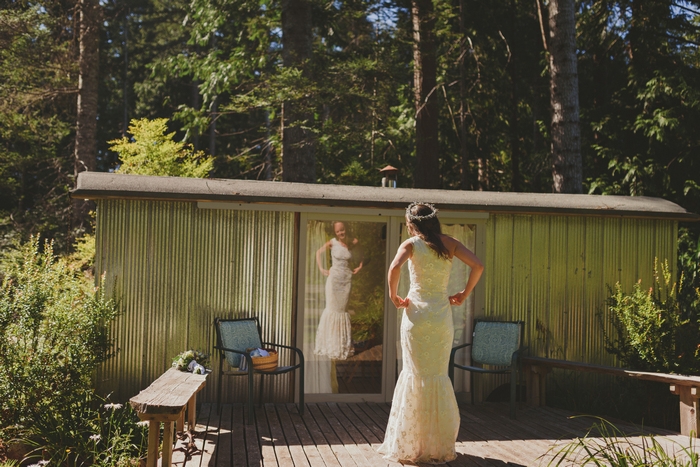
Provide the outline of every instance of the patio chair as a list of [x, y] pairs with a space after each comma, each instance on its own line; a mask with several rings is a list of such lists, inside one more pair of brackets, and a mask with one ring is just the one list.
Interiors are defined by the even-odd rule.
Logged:
[[[221, 409], [221, 395], [224, 376], [248, 376], [248, 384], [247, 423], [252, 424], [254, 415], [253, 411], [254, 395], [254, 374], [260, 374], [260, 390], [259, 399], [261, 404], [265, 376], [284, 374], [298, 369], [300, 381], [299, 404], [299, 412], [303, 417], [304, 409], [304, 357], [302, 351], [298, 348], [267, 342], [262, 342], [261, 328], [257, 317], [238, 319], [215, 319], [215, 325], [217, 336], [217, 344], [215, 348], [220, 352], [219, 381], [217, 399], [219, 410]], [[252, 359], [246, 350], [252, 348], [262, 348], [265, 347], [273, 347], [289, 349], [295, 352], [299, 362], [288, 366], [279, 366], [270, 370], [262, 370], [254, 369]], [[244, 370], [239, 369], [243, 358], [247, 364]], [[226, 363], [227, 368], [223, 368]]]
[[[519, 357], [522, 352], [522, 338], [524, 325], [524, 321], [495, 321], [475, 320], [472, 342], [453, 347], [450, 355], [449, 368], [449, 377], [454, 385], [454, 367], [473, 373], [492, 374], [510, 374], [510, 418], [516, 419], [516, 398], [517, 376], [519, 361]], [[472, 345], [471, 354], [472, 365], [462, 365], [455, 362], [455, 355], [458, 350]], [[471, 401], [474, 405], [474, 377], [472, 376], [470, 383]], [[489, 369], [482, 366], [488, 365]]]

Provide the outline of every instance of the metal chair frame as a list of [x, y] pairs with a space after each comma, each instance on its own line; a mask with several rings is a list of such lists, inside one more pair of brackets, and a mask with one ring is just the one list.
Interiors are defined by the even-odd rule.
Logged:
[[[299, 414], [303, 416], [304, 412], [304, 356], [302, 351], [295, 347], [268, 342], [263, 342], [261, 326], [257, 317], [247, 317], [249, 318], [227, 319], [216, 318], [214, 322], [217, 336], [217, 345], [213, 347], [218, 350], [220, 358], [217, 404], [221, 411], [221, 396], [224, 376], [248, 376], [248, 383], [247, 424], [252, 424], [254, 415], [254, 374], [260, 374], [259, 404], [262, 404], [262, 400], [265, 376], [284, 374], [299, 369], [300, 373], [299, 394]], [[260, 338], [261, 345], [288, 349], [294, 351], [300, 362], [289, 366], [278, 366], [275, 370], [265, 371], [254, 369], [251, 356], [244, 350], [227, 348], [223, 347], [221, 338], [220, 323], [234, 321], [254, 321]], [[242, 371], [235, 369], [224, 371], [225, 362], [229, 366], [224, 352], [230, 352], [239, 354], [246, 359], [247, 369]]]
[[[474, 330], [472, 334], [472, 342], [477, 331], [477, 323], [482, 322], [515, 324], [519, 325], [518, 348], [511, 356], [511, 362], [509, 366], [498, 368], [491, 368], [487, 369], [480, 366], [475, 366], [474, 363], [478, 365], [489, 365], [489, 362], [472, 362], [472, 365], [462, 365], [455, 362], [455, 355], [458, 350], [472, 345], [472, 343], [466, 343], [453, 347], [451, 352], [448, 370], [450, 379], [454, 386], [454, 368], [461, 369], [472, 373], [491, 374], [510, 374], [510, 418], [516, 419], [516, 400], [517, 374], [519, 370], [519, 358], [524, 350], [523, 343], [524, 321], [498, 321], [479, 319], [474, 320], [474, 321]], [[471, 403], [474, 404], [474, 377], [470, 377], [470, 385]]]

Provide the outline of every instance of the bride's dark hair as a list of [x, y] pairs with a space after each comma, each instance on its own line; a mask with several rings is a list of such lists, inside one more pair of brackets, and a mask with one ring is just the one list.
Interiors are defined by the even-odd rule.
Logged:
[[440, 237], [441, 231], [441, 225], [439, 220], [436, 215], [436, 209], [431, 205], [413, 203], [407, 210], [407, 226], [413, 230], [440, 258], [449, 259], [449, 252], [443, 243]]

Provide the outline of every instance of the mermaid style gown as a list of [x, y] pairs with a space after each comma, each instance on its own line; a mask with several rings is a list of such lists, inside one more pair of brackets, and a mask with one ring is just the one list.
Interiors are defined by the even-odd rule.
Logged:
[[344, 246], [334, 237], [331, 241], [331, 252], [332, 264], [326, 282], [325, 288], [326, 306], [321, 316], [317, 330], [314, 354], [328, 357], [332, 359], [347, 359], [353, 352], [350, 317], [347, 311], [347, 306], [351, 288], [352, 270], [349, 264], [351, 254], [347, 247]]
[[401, 325], [401, 339], [403, 366], [396, 385], [384, 441], [378, 450], [384, 457], [396, 461], [402, 460], [436, 464], [448, 462], [456, 458], [455, 447], [460, 421], [456, 399], [448, 374], [448, 366], [453, 338], [453, 321], [447, 291], [452, 262], [441, 258], [419, 237], [411, 237], [413, 250], [409, 265], [411, 287], [407, 296], [410, 300], [410, 304], [403, 314]]

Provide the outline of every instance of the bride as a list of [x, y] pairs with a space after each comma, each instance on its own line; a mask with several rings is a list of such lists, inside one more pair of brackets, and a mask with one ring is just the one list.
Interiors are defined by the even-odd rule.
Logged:
[[[480, 260], [458, 240], [442, 234], [436, 207], [426, 203], [412, 203], [406, 210], [407, 228], [412, 237], [401, 244], [389, 269], [388, 276], [390, 298], [397, 308], [404, 308], [401, 326], [401, 342], [403, 357], [403, 368], [396, 385], [384, 441], [378, 450], [386, 459], [439, 464], [456, 459], [455, 445], [460, 423], [457, 403], [448, 374], [448, 366], [454, 331], [450, 305], [461, 305], [474, 288], [485, 268]], [[471, 267], [470, 276], [463, 290], [448, 297], [447, 286], [454, 257]], [[406, 298], [397, 297], [397, 291], [401, 266], [409, 260], [410, 290]]]

